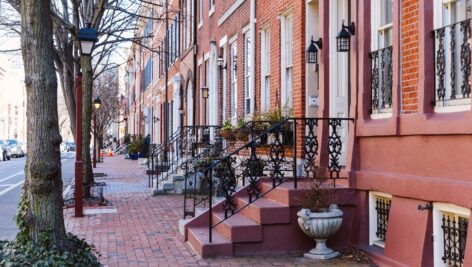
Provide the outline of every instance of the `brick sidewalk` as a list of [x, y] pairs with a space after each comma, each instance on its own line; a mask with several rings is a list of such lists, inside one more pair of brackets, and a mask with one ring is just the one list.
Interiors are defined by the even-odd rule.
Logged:
[[65, 210], [66, 226], [67, 230], [95, 245], [101, 255], [100, 260], [105, 266], [229, 266], [365, 266], [352, 262], [338, 259], [326, 262], [319, 262], [306, 259], [302, 257], [285, 255], [281, 256], [231, 257], [208, 259], [200, 259], [184, 241], [178, 230], [178, 220], [182, 218], [183, 196], [164, 196], [152, 197], [152, 190], [147, 187], [148, 180], [145, 174], [145, 166], [140, 166], [136, 161], [126, 160], [122, 156], [106, 157], [103, 163], [97, 164], [96, 173], [107, 173], [106, 177], [96, 178], [98, 182], [104, 181], [107, 185], [104, 191], [105, 197], [109, 201], [109, 205], [105, 207], [91, 207], [85, 209], [86, 214], [91, 213], [82, 218], [74, 218], [73, 208]]

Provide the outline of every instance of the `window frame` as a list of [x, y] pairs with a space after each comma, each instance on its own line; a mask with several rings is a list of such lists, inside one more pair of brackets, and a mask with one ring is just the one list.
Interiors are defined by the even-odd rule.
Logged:
[[446, 266], [442, 260], [444, 247], [443, 240], [442, 220], [442, 214], [452, 214], [456, 217], [462, 217], [470, 219], [470, 209], [456, 205], [448, 203], [439, 202], [435, 202], [433, 205], [433, 249], [434, 267], [442, 267]]
[[[369, 194], [369, 245], [372, 246], [376, 246], [382, 248], [386, 247], [385, 246], [385, 242], [384, 240], [380, 240], [376, 235], [377, 230], [377, 220], [376, 201], [379, 198], [383, 199], [387, 199], [391, 201], [390, 203], [392, 204], [392, 195], [388, 193], [374, 191], [370, 191]], [[388, 220], [387, 222], [387, 232], [388, 230]]]

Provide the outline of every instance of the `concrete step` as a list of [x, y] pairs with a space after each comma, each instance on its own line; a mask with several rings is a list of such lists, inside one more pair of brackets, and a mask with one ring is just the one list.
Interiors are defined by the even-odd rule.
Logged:
[[236, 199], [238, 210], [245, 206], [239, 213], [258, 223], [263, 225], [270, 224], [282, 224], [290, 222], [290, 209], [288, 206], [264, 197], [258, 199], [249, 204], [249, 197], [239, 197]]
[[262, 225], [261, 225], [241, 214], [237, 213], [229, 217], [225, 220], [224, 212], [213, 212], [213, 225], [217, 225], [213, 229], [227, 239], [232, 241], [233, 243], [238, 242], [258, 242], [262, 241]]
[[212, 234], [212, 243], [209, 242], [209, 231], [208, 227], [187, 227], [187, 242], [195, 251], [199, 255], [204, 258], [208, 257], [221, 256], [233, 256], [233, 243], [213, 229]]

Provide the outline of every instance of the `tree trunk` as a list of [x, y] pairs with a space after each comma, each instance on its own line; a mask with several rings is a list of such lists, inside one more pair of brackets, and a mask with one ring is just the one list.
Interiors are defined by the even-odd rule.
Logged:
[[67, 245], [63, 216], [63, 207], [60, 150], [61, 137], [59, 132], [57, 106], [57, 82], [53, 59], [53, 41], [51, 16], [45, 14], [50, 14], [50, 0], [39, 1], [35, 0], [22, 0], [20, 9], [21, 19], [21, 45], [23, 57], [25, 74], [25, 83], [27, 95], [27, 132], [28, 154], [25, 167], [25, 183], [23, 189], [23, 196], [27, 203], [27, 210], [24, 220], [27, 236], [36, 242], [43, 231], [50, 231], [52, 240], [59, 249], [64, 249]]
[[81, 67], [83, 75], [82, 79], [83, 99], [82, 111], [83, 115], [82, 122], [82, 139], [83, 150], [82, 150], [84, 177], [83, 175], [84, 193], [84, 197], [87, 198], [91, 197], [91, 193], [90, 189], [94, 182], [93, 172], [92, 167], [90, 153], [91, 131], [92, 107], [92, 92], [93, 78], [91, 57], [85, 55], [81, 57]]

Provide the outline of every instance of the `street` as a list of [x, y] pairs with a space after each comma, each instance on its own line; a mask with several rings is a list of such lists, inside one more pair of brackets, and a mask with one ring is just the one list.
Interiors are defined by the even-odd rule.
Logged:
[[[17, 229], [15, 221], [16, 212], [20, 197], [22, 186], [24, 182], [24, 169], [26, 157], [21, 158], [13, 158], [9, 161], [0, 161], [0, 205], [1, 209], [0, 216], [0, 240], [8, 239], [9, 240], [14, 239], [17, 232]], [[74, 164], [75, 152], [68, 152], [66, 153], [61, 153], [62, 173], [64, 188], [68, 185], [74, 176]]]

